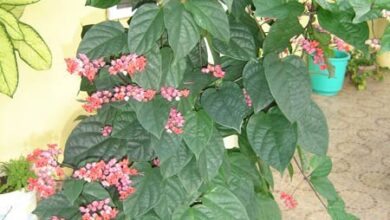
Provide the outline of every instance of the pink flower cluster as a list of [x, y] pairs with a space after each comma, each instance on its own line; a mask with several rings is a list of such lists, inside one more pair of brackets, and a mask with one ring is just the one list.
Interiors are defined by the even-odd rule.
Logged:
[[128, 55], [123, 55], [121, 58], [114, 60], [111, 61], [111, 65], [109, 68], [109, 73], [112, 75], [116, 75], [121, 72], [126, 75], [127, 74], [129, 74], [132, 78], [136, 72], [140, 72], [144, 70], [147, 62], [145, 57], [143, 56], [139, 56], [135, 54], [130, 54]]
[[73, 175], [74, 178], [82, 179], [88, 182], [98, 181], [105, 187], [115, 186], [119, 193], [121, 200], [125, 200], [128, 196], [135, 192], [135, 188], [131, 187], [132, 181], [130, 180], [130, 176], [138, 175], [138, 171], [133, 168], [129, 168], [129, 162], [126, 158], [119, 162], [115, 159], [112, 159], [107, 163], [102, 160], [99, 162], [88, 163], [83, 167], [75, 171]]
[[112, 130], [112, 126], [106, 125], [108, 126], [104, 126], [102, 129], [102, 135], [103, 137], [107, 137], [111, 134]]
[[325, 63], [325, 59], [323, 49], [322, 50], [319, 46], [319, 42], [314, 40], [302, 39], [301, 42], [300, 41], [302, 47], [305, 52], [313, 56], [314, 62], [316, 64], [320, 65], [320, 69], [323, 70], [324, 70], [328, 67], [327, 66]]
[[169, 115], [169, 117], [165, 127], [165, 129], [168, 133], [172, 133], [179, 134], [183, 133], [183, 129], [185, 121], [184, 118], [180, 112], [175, 109], [177, 108], [171, 108]]
[[293, 196], [284, 192], [282, 192], [280, 193], [280, 197], [284, 202], [285, 206], [290, 209], [291, 209], [295, 208], [298, 204], [296, 200], [293, 197]]
[[35, 190], [38, 192], [40, 197], [46, 198], [54, 194], [58, 185], [56, 180], [61, 178], [64, 176], [64, 172], [57, 161], [57, 156], [61, 153], [56, 144], [48, 144], [48, 150], [35, 149], [32, 153], [27, 156], [27, 160], [33, 164], [33, 169], [37, 177], [38, 178], [30, 178], [28, 181], [28, 190], [32, 191]]
[[222, 69], [221, 65], [217, 65], [207, 64], [209, 65], [205, 68], [202, 68], [202, 73], [209, 74], [207, 73], [212, 73], [214, 77], [219, 78], [224, 78], [225, 74], [225, 73]]
[[185, 98], [189, 96], [190, 92], [188, 89], [179, 90], [173, 87], [162, 87], [160, 91], [161, 96], [167, 100], [170, 101], [174, 100], [179, 101], [181, 97], [185, 97]]
[[118, 210], [109, 206], [110, 201], [111, 200], [107, 198], [107, 199], [99, 201], [94, 201], [86, 206], [81, 206], [79, 209], [82, 214], [82, 220], [106, 220], [115, 219], [118, 213]]
[[350, 47], [349, 46], [346, 42], [339, 38], [334, 36], [333, 38], [333, 42], [338, 50], [340, 51], [344, 51], [348, 52], [350, 51]]
[[382, 12], [382, 17], [388, 19], [386, 20], [390, 21], [390, 11], [388, 10], [383, 9]]
[[157, 167], [161, 166], [160, 165], [160, 159], [158, 158], [156, 158], [152, 160], [152, 166]]
[[365, 41], [365, 44], [368, 45], [372, 52], [374, 52], [374, 53], [379, 51], [381, 49], [380, 40], [376, 38], [371, 38], [373, 39], [369, 39]]
[[103, 58], [91, 61], [85, 54], [78, 54], [79, 58], [66, 58], [65, 60], [67, 67], [67, 71], [72, 74], [77, 74], [81, 76], [85, 77], [90, 81], [92, 82], [100, 68], [102, 68], [105, 64]]
[[135, 85], [129, 85], [125, 86], [115, 87], [113, 92], [106, 90], [102, 91], [98, 91], [90, 96], [86, 99], [87, 103], [82, 106], [88, 112], [92, 112], [96, 110], [101, 108], [103, 104], [111, 102], [122, 101], [124, 100], [127, 101], [131, 98], [137, 101], [141, 102], [145, 102], [149, 101], [153, 99], [156, 93], [156, 91], [150, 89], [146, 90], [142, 88]]
[[249, 95], [246, 90], [247, 89], [243, 89], [243, 95], [244, 93], [246, 103], [248, 107], [252, 107], [253, 106], [252, 101]]

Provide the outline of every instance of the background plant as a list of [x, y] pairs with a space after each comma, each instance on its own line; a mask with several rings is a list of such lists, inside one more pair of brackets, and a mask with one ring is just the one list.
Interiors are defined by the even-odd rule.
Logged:
[[20, 157], [19, 159], [11, 160], [9, 162], [1, 163], [0, 166], [0, 193], [6, 193], [16, 191], [21, 189], [25, 189], [28, 184], [28, 179], [36, 177], [34, 173], [31, 169], [31, 165], [28, 160], [24, 157]]
[[[328, 130], [325, 117], [311, 97], [311, 86], [305, 62], [291, 51], [291, 40], [302, 35], [309, 41], [313, 35], [323, 45], [329, 44], [330, 33], [362, 51], [367, 51], [368, 27], [366, 21], [380, 16], [383, 8], [390, 9], [390, 4], [384, 1], [337, 1], [333, 3], [320, 0], [305, 3], [283, 0], [225, 0], [226, 12], [218, 0], [189, 0], [143, 1], [130, 1], [139, 9], [129, 21], [129, 28], [123, 27], [119, 22], [107, 21], [86, 28], [76, 58], [66, 59], [69, 73], [82, 76], [80, 90], [89, 94], [83, 107], [93, 115], [80, 117], [81, 121], [71, 134], [65, 146], [63, 165], [74, 169], [72, 177], [65, 181], [61, 191], [41, 202], [34, 213], [44, 219], [90, 219], [97, 216], [104, 216], [109, 219], [280, 219], [281, 215], [273, 193], [273, 172], [293, 174], [297, 170], [333, 219], [357, 219], [346, 211], [344, 203], [328, 178], [333, 163], [326, 155], [328, 147]], [[238, 135], [238, 148], [224, 149], [223, 136]], [[298, 204], [288, 192], [280, 195], [287, 207], [293, 208]], [[117, 4], [117, 1], [87, 1], [89, 5], [103, 8]], [[315, 19], [329, 33], [315, 32]], [[300, 16], [308, 17], [309, 22], [303, 26], [299, 21]], [[272, 26], [268, 32], [263, 30], [262, 21]], [[386, 33], [382, 45], [389, 45], [390, 38]]]
[[12, 97], [17, 89], [18, 81], [18, 69], [16, 55], [17, 51], [19, 57], [27, 64], [35, 70], [45, 70], [50, 68], [52, 63], [52, 58], [50, 50], [42, 38], [33, 27], [21, 21], [20, 20], [25, 7], [27, 5], [39, 2], [39, 0], [0, 0], [0, 48], [1, 46], [0, 55], [0, 92], [8, 96]]

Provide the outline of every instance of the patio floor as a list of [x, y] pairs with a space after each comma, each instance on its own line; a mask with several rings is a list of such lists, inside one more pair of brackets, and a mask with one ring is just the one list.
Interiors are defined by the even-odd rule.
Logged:
[[[348, 211], [354, 214], [362, 220], [390, 220], [390, 75], [383, 82], [369, 81], [367, 91], [358, 91], [347, 81], [342, 92], [336, 97], [325, 97], [313, 95], [315, 100], [322, 108], [327, 118], [330, 131], [330, 137], [329, 154], [333, 161], [333, 170], [329, 177], [344, 200]], [[297, 208], [291, 210], [283, 209], [283, 219], [292, 220], [326, 220], [330, 218], [318, 200], [305, 182], [301, 183], [303, 177], [297, 172], [291, 183], [287, 174], [283, 179], [277, 179], [275, 188], [276, 192], [284, 191], [291, 194], [298, 184], [299, 185], [294, 195], [299, 204]]]

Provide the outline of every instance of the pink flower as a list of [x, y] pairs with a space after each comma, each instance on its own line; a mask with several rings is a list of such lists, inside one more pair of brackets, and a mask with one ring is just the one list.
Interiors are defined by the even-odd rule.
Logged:
[[170, 101], [177, 100], [175, 101], [180, 101], [180, 98], [183, 97], [188, 97], [190, 92], [190, 91], [186, 89], [182, 90], [179, 90], [173, 87], [162, 87], [160, 91], [161, 96], [167, 100]]
[[89, 182], [99, 181], [102, 185], [106, 187], [115, 186], [119, 193], [121, 200], [124, 200], [129, 196], [135, 192], [135, 188], [131, 186], [133, 182], [130, 180], [130, 176], [138, 175], [138, 172], [135, 168], [128, 168], [129, 162], [126, 158], [119, 162], [115, 159], [111, 159], [108, 163], [104, 162], [103, 160], [98, 162], [88, 163], [83, 167], [75, 171], [74, 172], [73, 177], [78, 179], [82, 179]]
[[99, 201], [94, 201], [91, 203], [85, 206], [81, 206], [79, 209], [82, 214], [82, 220], [106, 220], [115, 219], [118, 213], [118, 210], [109, 206], [110, 201], [111, 200], [107, 198], [107, 199]]
[[221, 65], [217, 65], [207, 64], [209, 65], [206, 68], [202, 68], [201, 71], [206, 74], [211, 72], [212, 73], [214, 77], [219, 78], [224, 78], [225, 74], [225, 73], [222, 69]]
[[309, 54], [313, 56], [313, 62], [316, 64], [320, 65], [320, 68], [323, 70], [327, 68], [327, 66], [325, 63], [325, 58], [324, 54], [323, 49], [319, 47], [319, 42], [314, 40], [302, 39], [300, 43], [304, 51]]
[[111, 75], [115, 75], [121, 72], [126, 75], [127, 74], [128, 74], [132, 77], [137, 72], [141, 72], [145, 69], [147, 62], [145, 57], [143, 56], [139, 56], [135, 54], [130, 54], [128, 55], [123, 55], [121, 58], [114, 60], [111, 61], [111, 65], [109, 68], [109, 72]]
[[383, 9], [381, 12], [382, 13], [382, 17], [388, 19], [386, 20], [390, 21], [390, 11], [388, 10]]
[[365, 44], [368, 45], [372, 52], [376, 52], [380, 50], [381, 48], [380, 40], [376, 38], [371, 38], [373, 39], [369, 39], [365, 41]]
[[346, 43], [341, 39], [337, 37], [334, 37], [333, 39], [333, 43], [335, 44], [337, 49], [341, 51], [344, 51], [349, 52], [350, 50], [350, 48], [348, 44]]
[[171, 108], [169, 115], [169, 116], [165, 129], [168, 133], [172, 133], [179, 134], [183, 133], [183, 129], [185, 121], [184, 118], [181, 113], [176, 110], [176, 108]]
[[248, 107], [252, 107], [253, 103], [252, 105], [252, 101], [249, 95], [245, 89], [243, 89], [243, 95], [244, 93], [246, 103]]
[[90, 59], [84, 54], [79, 54], [79, 58], [66, 58], [65, 61], [67, 65], [67, 71], [72, 74], [77, 74], [81, 76], [85, 77], [91, 82], [93, 81], [100, 68], [104, 67], [105, 63], [102, 57], [96, 60], [90, 61]]
[[284, 192], [282, 192], [280, 193], [280, 197], [284, 202], [285, 206], [289, 209], [293, 209], [294, 208], [298, 205], [297, 201], [293, 198], [293, 196], [288, 194]]
[[104, 126], [102, 129], [102, 135], [103, 137], [107, 137], [111, 134], [112, 130], [112, 126], [106, 125], [108, 126]]
[[152, 165], [155, 167], [159, 167], [160, 166], [160, 162], [159, 158], [156, 158], [152, 160]]

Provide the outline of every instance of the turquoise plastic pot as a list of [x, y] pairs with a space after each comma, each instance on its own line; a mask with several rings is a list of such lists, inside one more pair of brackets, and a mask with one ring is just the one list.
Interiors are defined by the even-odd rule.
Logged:
[[350, 54], [346, 52], [335, 50], [335, 57], [329, 58], [329, 62], [334, 68], [334, 76], [330, 77], [328, 70], [321, 70], [319, 65], [313, 63], [313, 58], [309, 56], [309, 71], [311, 78], [312, 90], [316, 93], [326, 96], [333, 96], [338, 94], [341, 90], [343, 86], [345, 75], [347, 68], [348, 63], [350, 59]]

